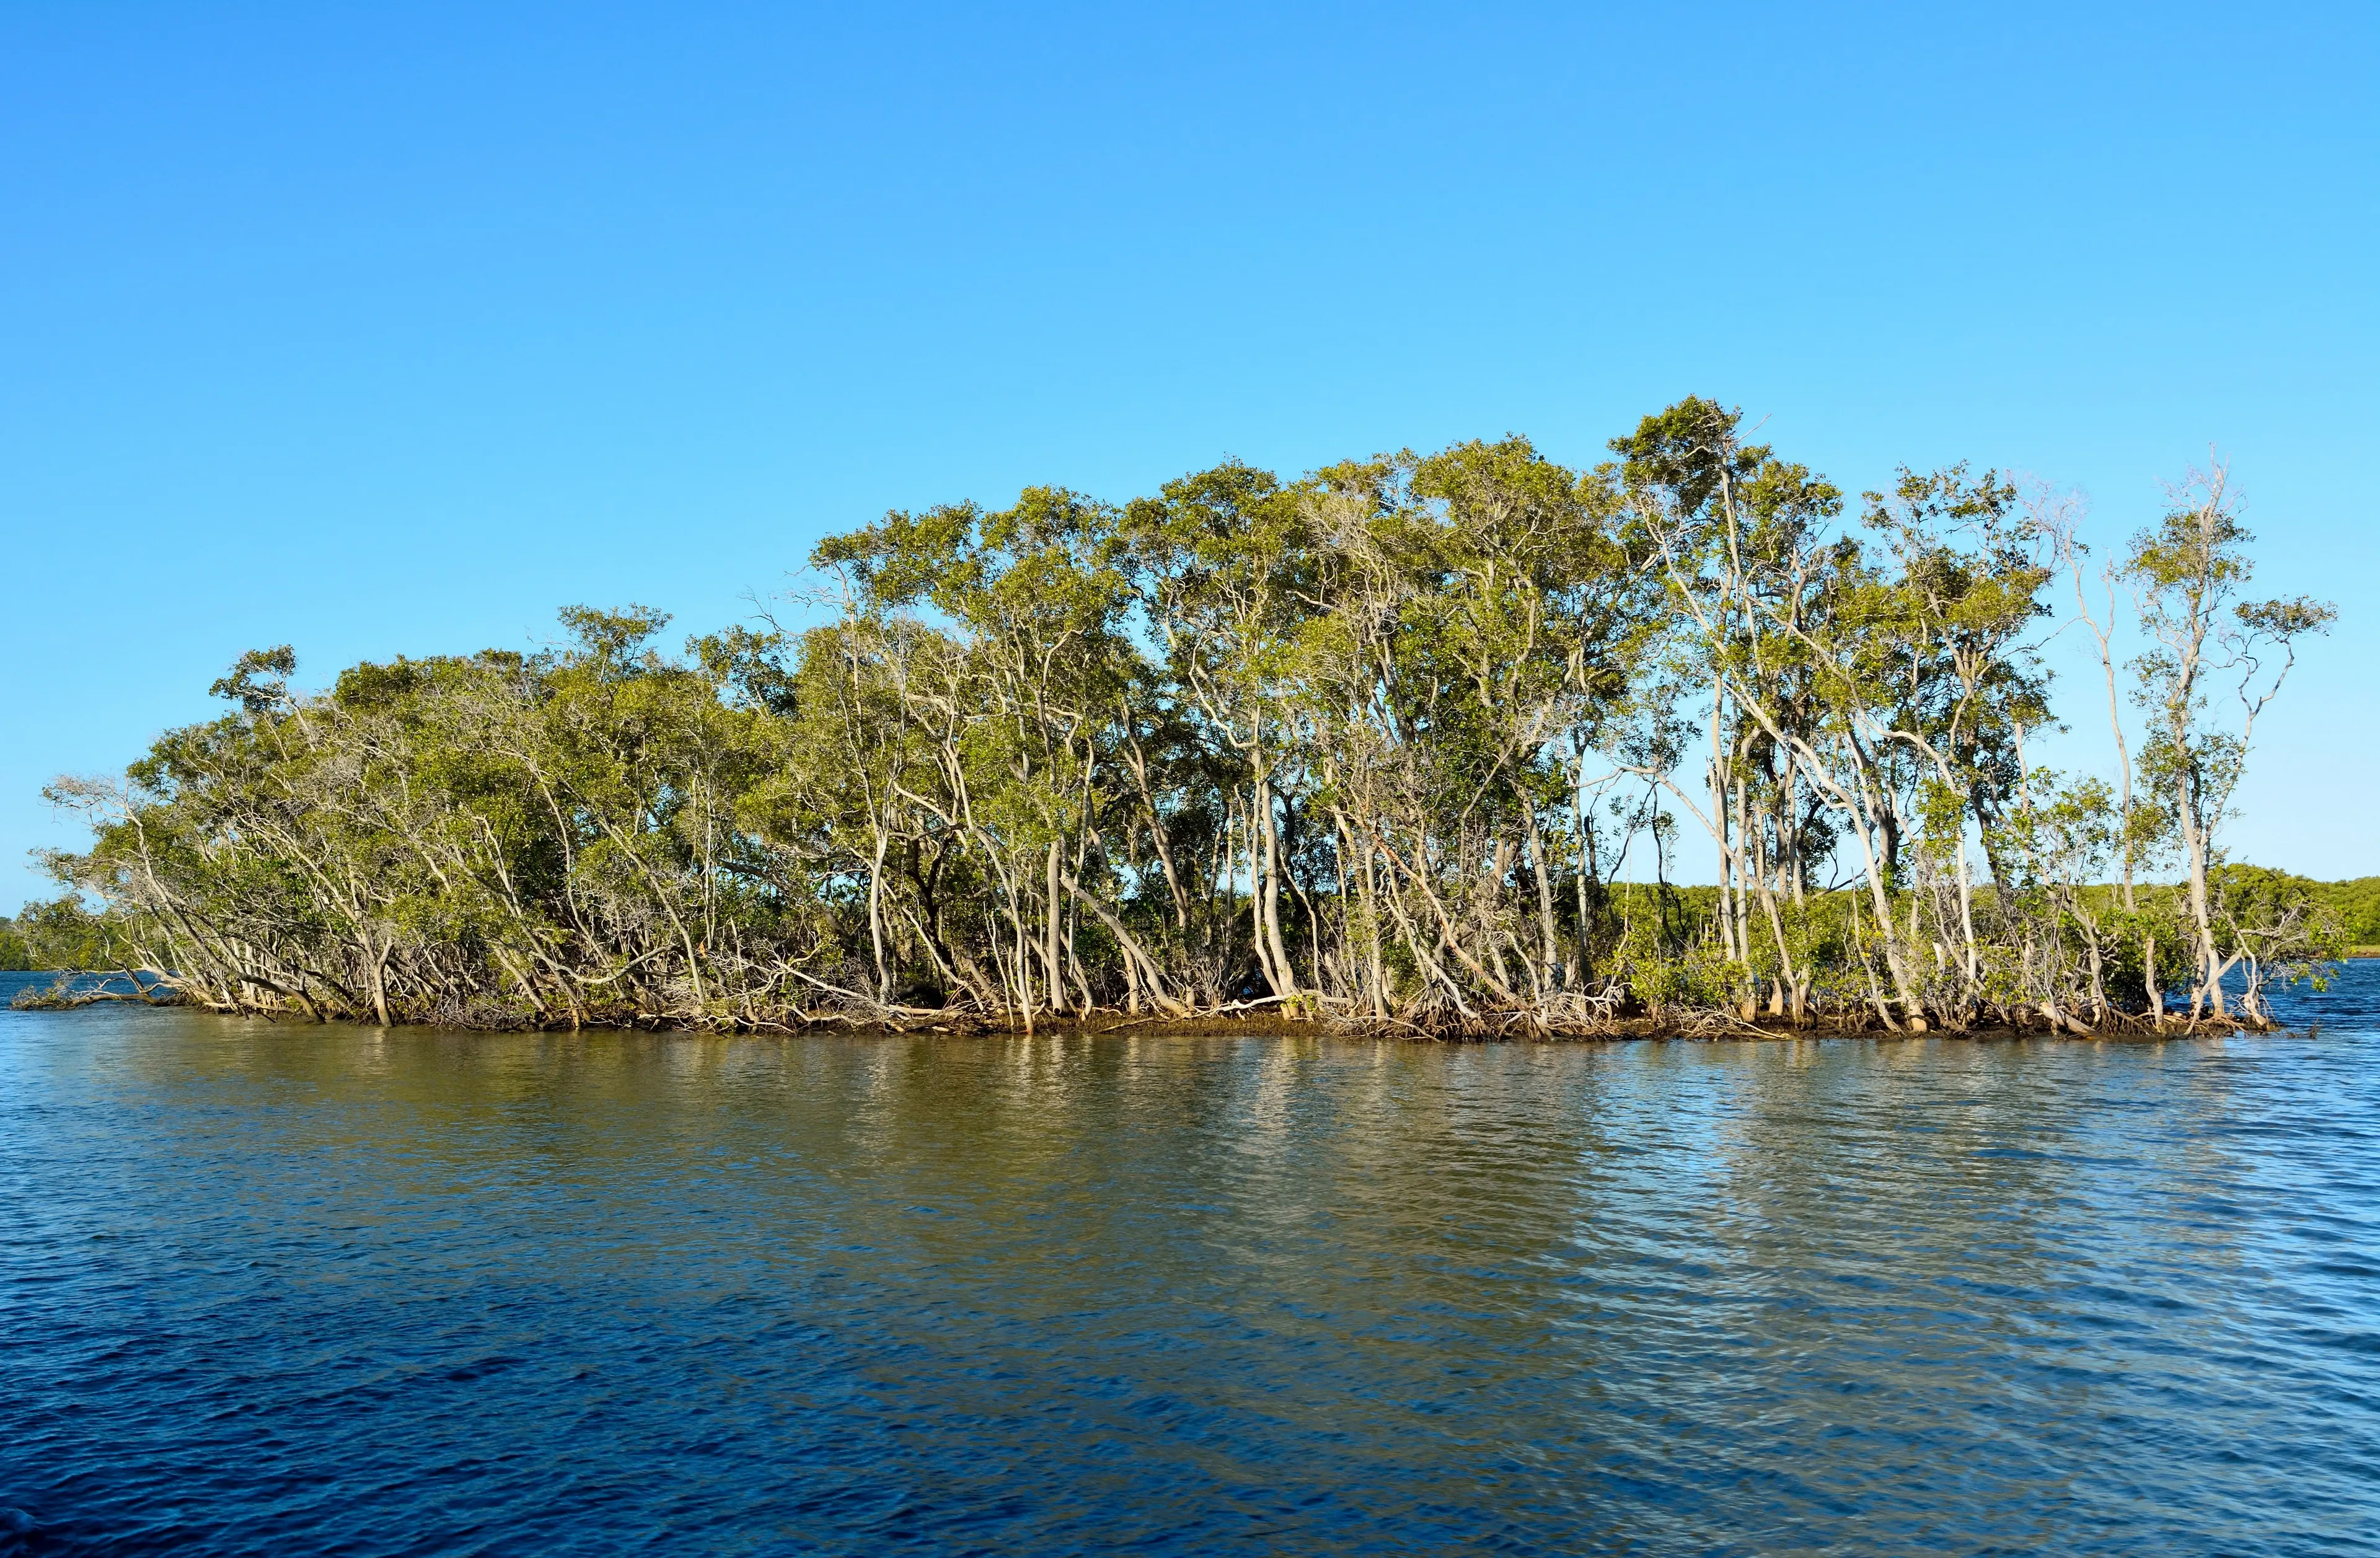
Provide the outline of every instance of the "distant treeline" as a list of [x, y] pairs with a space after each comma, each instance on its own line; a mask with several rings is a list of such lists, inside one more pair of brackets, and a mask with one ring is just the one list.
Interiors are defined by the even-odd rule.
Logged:
[[[1229, 462], [1121, 505], [1044, 487], [995, 512], [968, 504], [891, 516], [817, 548], [819, 627], [743, 627], [659, 651], [660, 614], [571, 608], [560, 648], [355, 665], [316, 695], [293, 690], [287, 648], [251, 652], [216, 687], [225, 715], [166, 736], [115, 785], [60, 781], [51, 794], [91, 813], [93, 847], [51, 859], [70, 897], [37, 915], [104, 940], [106, 963], [163, 972], [157, 994], [221, 1009], [474, 1024], [1023, 1024], [1113, 1012], [1172, 1019], [1255, 1010], [1389, 1032], [1585, 1033], [1629, 1017], [1709, 1029], [1769, 1019], [1911, 1029], [2262, 1019], [2266, 981], [2313, 970], [2375, 904], [2226, 860], [2219, 835], [2260, 714], [2326, 606], [2245, 598], [2248, 540], [2218, 470], [2095, 573], [2064, 505], [1959, 465], [1859, 498], [1740, 435], [1736, 413], [1692, 399], [1646, 419], [1595, 469], [1564, 469], [1519, 438], [1346, 462], [1293, 481]], [[2064, 776], [2029, 761], [2025, 742], [2054, 721], [2037, 651], [2066, 588], [2103, 653], [2112, 776]], [[1718, 884], [1670, 888], [1682, 827], [1706, 840]], [[2111, 648], [2119, 597], [2144, 653], [2124, 660]]]
[[2309, 883], [2313, 898], [2337, 918], [2346, 941], [2356, 948], [2380, 952], [2380, 877], [2368, 877], [2336, 882]]
[[69, 897], [44, 903], [27, 904], [14, 919], [0, 916], [0, 971], [69, 970], [75, 971], [115, 968], [118, 954], [108, 919], [95, 915]]

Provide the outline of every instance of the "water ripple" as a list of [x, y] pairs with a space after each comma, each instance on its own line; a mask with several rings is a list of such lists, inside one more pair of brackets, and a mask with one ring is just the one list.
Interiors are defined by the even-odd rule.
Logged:
[[0, 1552], [1355, 1553], [2343, 1553], [2380, 1547], [2380, 964], [2292, 1009], [2317, 1034], [2148, 1043], [1871, 1041], [1471, 1048], [1174, 1037], [767, 1041], [642, 1035], [511, 1036], [286, 1028], [146, 1010], [0, 1016]]

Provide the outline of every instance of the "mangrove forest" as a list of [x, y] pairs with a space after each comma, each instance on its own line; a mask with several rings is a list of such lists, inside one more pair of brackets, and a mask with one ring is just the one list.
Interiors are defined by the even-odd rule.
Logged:
[[[549, 648], [356, 664], [309, 692], [286, 647], [249, 652], [216, 686], [222, 716], [166, 734], [117, 781], [58, 781], [51, 797], [89, 815], [91, 847], [47, 859], [65, 893], [40, 922], [127, 973], [111, 991], [237, 1013], [492, 1027], [637, 1025], [786, 1031], [823, 1024], [953, 1029], [1233, 1017], [1448, 1038], [1823, 1029], [2101, 1031], [2266, 1022], [2273, 981], [2317, 975], [2349, 929], [2310, 883], [2234, 862], [2224, 841], [2258, 722], [2329, 606], [2256, 597], [2240, 502], [2220, 468], [2177, 486], [2164, 518], [2119, 546], [2088, 547], [2074, 502], [1968, 466], [1910, 471], [1856, 496], [1747, 435], [1738, 412], [1692, 398], [1645, 418], [1593, 469], [1566, 469], [1518, 436], [1333, 464], [1295, 480], [1229, 461], [1122, 504], [1038, 487], [998, 511], [968, 503], [891, 515], [820, 543], [790, 605], [669, 651], [657, 611], [571, 607]], [[2038, 750], [2063, 721], [2107, 749], [2097, 773], [2056, 773]], [[2060, 633], [2094, 669], [2055, 711], [2045, 647]]]

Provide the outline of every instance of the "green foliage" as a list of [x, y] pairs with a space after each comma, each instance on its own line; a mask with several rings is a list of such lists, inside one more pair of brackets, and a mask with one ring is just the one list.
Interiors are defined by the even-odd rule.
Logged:
[[0, 970], [92, 970], [120, 968], [123, 948], [115, 934], [115, 923], [68, 895], [52, 901], [26, 904], [14, 919], [0, 919]]
[[2350, 946], [2380, 949], [2380, 877], [2367, 877], [2335, 882], [2307, 882], [2305, 886], [2313, 898], [2338, 920], [2342, 936]]
[[[27, 956], [162, 970], [175, 996], [220, 1009], [480, 1024], [674, 1023], [719, 1027], [1250, 1009], [1449, 1032], [1576, 1030], [1624, 1013], [1832, 1015], [1844, 1022], [2107, 1021], [2154, 1004], [2184, 965], [2288, 978], [2335, 944], [2338, 920], [2293, 880], [2224, 867], [2183, 901], [2161, 887], [2115, 901], [2098, 888], [2125, 833], [2110, 787], [2028, 770], [2022, 740], [2050, 717], [2036, 657], [2046, 536], [1996, 472], [1905, 472], [1847, 526], [1843, 492], [1805, 467], [1738, 439], [1738, 413], [1695, 398], [1645, 419], [1602, 468], [1568, 469], [1517, 436], [1342, 462], [1293, 481], [1230, 461], [1120, 505], [1043, 486], [996, 510], [968, 502], [889, 515], [816, 548], [829, 615], [799, 634], [747, 624], [665, 650], [662, 612], [568, 607], [556, 648], [358, 664], [305, 694], [287, 646], [248, 653], [215, 686], [221, 717], [164, 735], [116, 785], [62, 780], [49, 793], [91, 821], [92, 847], [51, 861], [68, 895], [16, 923]], [[2160, 765], [2242, 759], [2192, 727], [2147, 749], [2146, 787], [2177, 794]], [[1684, 815], [1718, 846], [1723, 881], [1684, 889], [1667, 882]], [[2239, 623], [2266, 636], [2306, 630], [2310, 615], [2274, 609]]]

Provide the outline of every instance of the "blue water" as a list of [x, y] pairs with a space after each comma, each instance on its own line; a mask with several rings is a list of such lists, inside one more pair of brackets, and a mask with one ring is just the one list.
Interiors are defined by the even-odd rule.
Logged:
[[1475, 1048], [1129, 1034], [1018, 1040], [504, 1036], [287, 1027], [138, 1008], [0, 1016], [0, 1552], [235, 1553], [2339, 1553], [2380, 1552], [2380, 963], [2289, 1011], [2318, 1034], [2134, 1043], [1836, 1041]]

